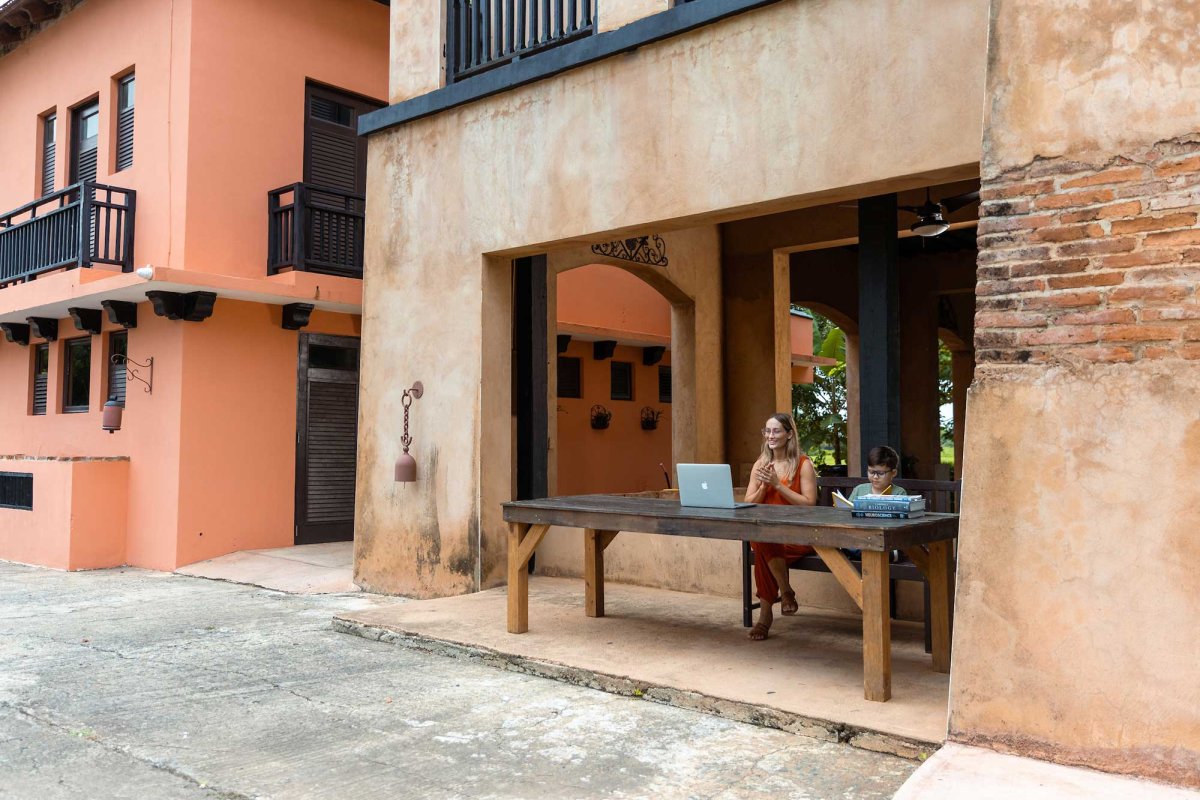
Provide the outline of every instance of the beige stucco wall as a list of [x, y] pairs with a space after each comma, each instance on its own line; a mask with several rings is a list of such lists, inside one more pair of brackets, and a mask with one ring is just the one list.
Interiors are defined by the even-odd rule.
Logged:
[[[626, 232], [660, 232], [856, 194], [912, 176], [944, 174], [978, 161], [986, 10], [979, 4], [936, 2], [939, 26], [925, 25], [929, 3], [853, 0], [819, 3], [784, 2], [528, 86], [373, 135], [370, 141], [356, 557], [356, 578], [373, 589], [425, 596], [461, 592], [501, 582], [505, 535], [499, 505], [511, 492], [510, 324], [512, 256], [607, 239]], [[409, 486], [392, 483], [392, 464], [401, 451], [400, 392], [415, 380], [425, 381], [426, 396], [413, 405], [412, 431], [421, 480]], [[407, 56], [404, 38], [393, 29], [393, 59]]]
[[[1142, 361], [1104, 366], [1064, 359], [1052, 367], [981, 365], [968, 398], [964, 490], [950, 720], [951, 737], [1056, 760], [1200, 785], [1200, 595], [1194, 566], [1200, 554], [1200, 489], [1188, 473], [1200, 443], [1200, 361]], [[1200, 130], [1200, 37], [1195, 8], [1183, 3], [1121, 3], [1093, 0], [1060, 3], [994, 0], [983, 174], [986, 178], [1031, 165], [1052, 177], [1059, 166], [1046, 156], [1095, 165], [1140, 160], [1152, 144], [1169, 139], [1194, 140]], [[1165, 180], [1146, 206], [1196, 205], [1195, 189], [1173, 190]]]

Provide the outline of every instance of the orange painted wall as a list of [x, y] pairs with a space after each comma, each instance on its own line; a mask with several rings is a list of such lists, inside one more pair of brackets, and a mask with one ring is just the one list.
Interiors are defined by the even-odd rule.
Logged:
[[[642, 347], [618, 346], [612, 359], [598, 361], [593, 358], [591, 342], [572, 341], [565, 355], [581, 358], [582, 399], [559, 398], [557, 402], [558, 446], [558, 495], [604, 492], [640, 491], [665, 488], [660, 462], [673, 474], [671, 444], [671, 406], [658, 401], [658, 365], [642, 366]], [[611, 361], [627, 361], [634, 365], [634, 400], [611, 400]], [[590, 408], [598, 402], [612, 412], [609, 429], [595, 430], [590, 427]], [[643, 431], [640, 426], [640, 411], [645, 405], [664, 412], [655, 431]], [[660, 363], [664, 366], [671, 364], [668, 352]]]
[[[237, 550], [290, 546], [294, 541], [294, 508], [299, 332], [280, 328], [281, 308], [219, 299], [212, 317], [200, 325], [188, 325], [184, 331], [184, 352], [188, 368], [183, 378], [183, 391], [178, 540], [178, 564], [187, 564]], [[303, 332], [358, 336], [358, 319], [347, 315], [316, 312]]]
[[654, 289], [637, 277], [619, 268], [605, 265], [589, 265], [561, 273], [557, 278], [558, 324], [562, 330], [590, 330], [598, 334], [620, 332], [612, 337], [619, 340], [643, 340], [668, 344], [671, 333], [671, 310], [669, 302]]
[[258, 277], [266, 275], [267, 191], [302, 180], [305, 78], [378, 99], [387, 98], [388, 64], [388, 7], [371, 0], [207, 0], [196, 4], [193, 15], [190, 85], [192, 111], [188, 128], [187, 268]]

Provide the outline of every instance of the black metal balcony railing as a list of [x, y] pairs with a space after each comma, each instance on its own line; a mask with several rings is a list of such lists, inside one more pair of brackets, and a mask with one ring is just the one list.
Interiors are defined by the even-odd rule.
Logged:
[[509, 62], [517, 58], [593, 33], [595, 24], [595, 0], [447, 0], [447, 75], [452, 82]]
[[54, 270], [105, 264], [119, 266], [123, 272], [132, 271], [136, 191], [86, 181], [70, 186], [0, 216], [0, 287], [35, 279], [40, 274]]
[[362, 278], [363, 268], [364, 215], [365, 201], [364, 195], [297, 183], [268, 192], [268, 274], [276, 274], [287, 268], [303, 271]]

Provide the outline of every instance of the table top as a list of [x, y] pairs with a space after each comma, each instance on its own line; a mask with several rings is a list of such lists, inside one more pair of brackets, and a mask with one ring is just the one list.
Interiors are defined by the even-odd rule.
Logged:
[[514, 501], [503, 504], [505, 521], [629, 532], [640, 532], [722, 539], [814, 545], [884, 551], [955, 538], [958, 531], [958, 514], [929, 513], [914, 519], [853, 518], [848, 510], [829, 507], [778, 505], [757, 505], [741, 509], [683, 508], [677, 500], [619, 495], [594, 494]]

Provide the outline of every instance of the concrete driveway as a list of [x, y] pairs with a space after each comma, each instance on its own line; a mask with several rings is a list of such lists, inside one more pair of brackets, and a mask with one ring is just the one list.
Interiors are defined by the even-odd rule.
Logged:
[[0, 798], [354, 798], [741, 798], [889, 798], [917, 765], [903, 759], [338, 634], [329, 625], [334, 612], [403, 602], [365, 594], [301, 596], [222, 582], [130, 569], [68, 574], [0, 562]]

